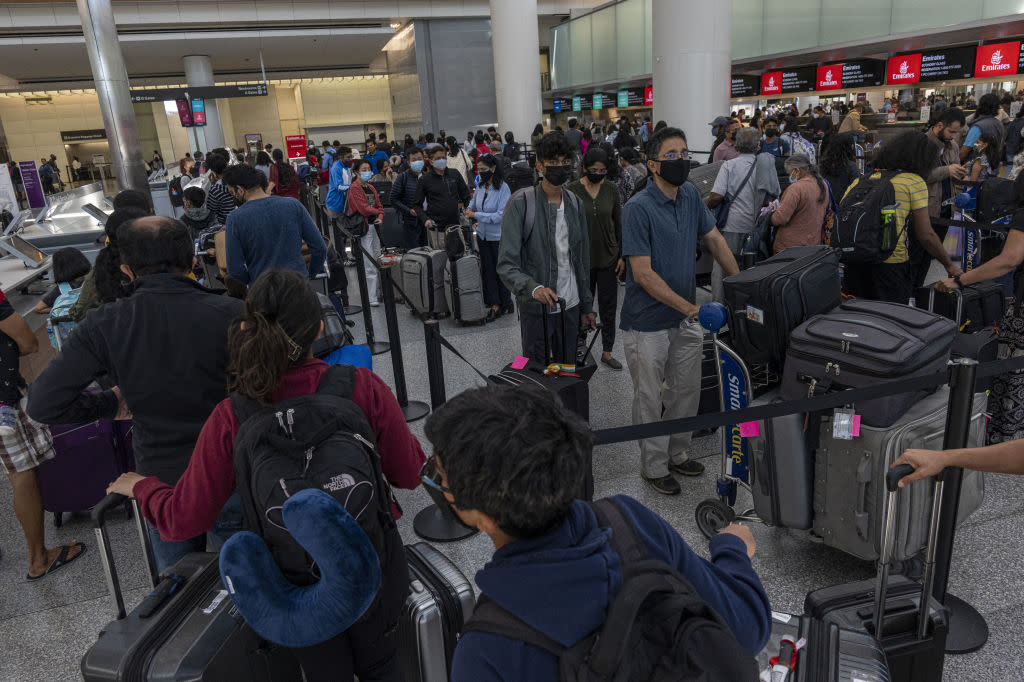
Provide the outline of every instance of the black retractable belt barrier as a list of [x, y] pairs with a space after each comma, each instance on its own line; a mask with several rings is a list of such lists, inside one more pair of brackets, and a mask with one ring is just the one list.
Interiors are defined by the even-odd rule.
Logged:
[[441, 338], [438, 320], [425, 320], [424, 325], [426, 351], [425, 355], [426, 359], [430, 389], [431, 405], [434, 410], [446, 402], [446, 391], [444, 379]]
[[391, 354], [395, 387], [395, 394], [407, 422], [415, 421], [424, 417], [430, 412], [430, 407], [426, 402], [408, 400], [406, 383], [394, 292], [394, 285], [391, 266], [379, 268], [381, 280], [383, 300], [387, 325], [389, 342], [391, 346]]

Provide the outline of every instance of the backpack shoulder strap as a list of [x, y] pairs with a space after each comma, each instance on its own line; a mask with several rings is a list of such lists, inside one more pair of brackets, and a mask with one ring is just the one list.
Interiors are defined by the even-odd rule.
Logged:
[[341, 364], [330, 366], [321, 377], [316, 393], [334, 396], [348, 400], [352, 400], [354, 391], [355, 375], [355, 368], [350, 365]]
[[639, 538], [631, 521], [627, 517], [619, 502], [611, 498], [604, 498], [593, 502], [589, 505], [597, 517], [599, 525], [612, 531], [611, 545], [613, 549], [619, 556], [623, 565], [635, 563], [648, 558], [648, 553], [643, 543]]
[[521, 193], [525, 201], [525, 208], [524, 223], [522, 233], [522, 243], [526, 244], [532, 234], [536, 215], [536, 186], [530, 186], [519, 190], [518, 189], [517, 194]]
[[567, 649], [490, 599], [485, 595], [481, 594], [471, 617], [463, 626], [462, 635], [472, 632], [488, 633], [505, 637], [526, 643], [542, 649], [558, 657]]

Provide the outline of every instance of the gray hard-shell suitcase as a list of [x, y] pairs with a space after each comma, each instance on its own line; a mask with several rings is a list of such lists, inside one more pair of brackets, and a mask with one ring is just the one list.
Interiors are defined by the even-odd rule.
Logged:
[[[791, 414], [764, 420], [759, 423], [760, 435], [749, 440], [753, 476], [751, 486], [754, 508], [759, 518], [769, 525], [805, 530], [811, 528], [814, 516], [813, 500], [814, 470], [815, 454], [808, 448], [805, 436], [803, 414]], [[771, 404], [779, 399], [777, 391], [773, 391], [752, 402], [751, 407]]]
[[447, 256], [447, 252], [427, 247], [420, 247], [408, 251], [401, 260], [401, 285], [415, 311], [426, 314], [444, 314], [449, 311], [444, 291], [444, 273]]
[[772, 611], [772, 630], [767, 644], [758, 657], [759, 668], [762, 672], [762, 679], [778, 679], [764, 676], [765, 672], [774, 669], [769, 662], [774, 657], [784, 658], [788, 652], [784, 639], [795, 644], [803, 638], [807, 643], [796, 653], [796, 664], [785, 680], [791, 682], [890, 682], [885, 653], [875, 639], [865, 632], [842, 628], [833, 623], [815, 630], [813, 619], [807, 616], [793, 615]]
[[483, 299], [481, 263], [474, 234], [471, 243], [467, 243], [465, 230], [461, 228], [449, 229], [449, 235], [455, 235], [462, 245], [462, 254], [454, 260], [449, 259], [445, 267], [445, 294], [448, 306], [455, 320], [464, 323], [482, 322], [486, 317], [488, 309]]
[[399, 654], [403, 680], [407, 682], [447, 682], [455, 647], [465, 622], [472, 614], [475, 603], [474, 591], [469, 581], [449, 559], [429, 544], [422, 542], [406, 546], [411, 586], [404, 613], [399, 625]]
[[[832, 417], [822, 419], [819, 448], [815, 458], [814, 509], [814, 531], [827, 544], [865, 560], [874, 560], [880, 556], [886, 496], [885, 475], [892, 463], [908, 448], [942, 450], [949, 393], [948, 387], [942, 387], [910, 408], [894, 425], [883, 428], [861, 426], [859, 437], [847, 440], [833, 438]], [[896, 525], [897, 531], [893, 560], [903, 561], [919, 555], [926, 545], [929, 517], [932, 505], [931, 486], [914, 485], [904, 489], [897, 499]], [[980, 507], [984, 494], [983, 476], [980, 472], [964, 471], [958, 517], [959, 524]], [[968, 448], [984, 445], [987, 398], [984, 393], [975, 394]]]
[[[82, 676], [86, 682], [116, 680], [134, 681], [161, 680], [217, 681], [230, 679], [260, 681], [300, 682], [303, 678], [299, 663], [288, 649], [265, 642], [244, 621], [221, 583], [217, 553], [191, 553], [163, 572], [153, 592], [130, 613], [126, 613], [104, 521], [106, 513], [113, 508], [120, 508], [125, 498], [119, 495], [109, 495], [93, 509], [93, 519], [108, 586], [116, 603], [117, 619], [106, 625], [81, 661]], [[137, 503], [133, 501], [135, 516], [148, 565], [155, 565]]]
[[[793, 330], [787, 350], [782, 382], [782, 397], [788, 400], [807, 397], [809, 393], [874, 385], [879, 382], [919, 377], [944, 372], [958, 325], [944, 317], [906, 305], [872, 300], [850, 300], [828, 313], [814, 316]], [[926, 396], [928, 391], [917, 390], [863, 402], [857, 406], [864, 425], [890, 427], [914, 404]]]

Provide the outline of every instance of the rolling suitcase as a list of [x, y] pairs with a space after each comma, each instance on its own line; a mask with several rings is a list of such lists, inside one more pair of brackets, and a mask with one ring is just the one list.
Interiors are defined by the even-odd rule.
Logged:
[[[793, 330], [786, 354], [781, 394], [784, 399], [799, 399], [823, 390], [865, 387], [882, 381], [913, 378], [943, 372], [950, 357], [950, 349], [956, 333], [956, 324], [938, 315], [906, 305], [871, 300], [848, 300], [831, 312], [814, 316]], [[927, 391], [915, 391], [862, 402], [857, 407], [864, 425], [881, 427], [891, 426], [915, 403], [927, 395]]]
[[490, 308], [484, 304], [481, 264], [474, 233], [471, 227], [456, 227], [449, 229], [447, 237], [447, 252], [449, 257], [444, 274], [445, 284], [444, 288], [448, 306], [455, 320], [461, 323], [483, 323]]
[[[215, 681], [235, 679], [298, 682], [302, 680], [301, 668], [289, 650], [263, 641], [241, 619], [220, 579], [217, 555], [213, 553], [191, 553], [163, 573], [153, 590], [131, 613], [126, 613], [105, 524], [106, 511], [124, 502], [123, 496], [109, 495], [93, 511], [93, 520], [108, 585], [116, 605], [117, 618], [104, 627], [81, 661], [81, 673], [86, 682], [117, 680], [204, 680]], [[151, 569], [154, 563], [142, 519], [136, 504], [135, 515], [148, 565]]]
[[[942, 387], [916, 404], [892, 426], [879, 428], [860, 425], [860, 435], [850, 440], [836, 439], [833, 434], [832, 416], [821, 419], [820, 444], [815, 457], [814, 510], [814, 532], [827, 544], [865, 560], [875, 560], [881, 555], [883, 522], [886, 509], [884, 478], [892, 462], [908, 448], [942, 449], [948, 401], [948, 387]], [[928, 517], [932, 504], [932, 495], [928, 486], [910, 486], [898, 499], [895, 508], [897, 533], [892, 558], [897, 561], [909, 560], [920, 555], [926, 546]], [[964, 471], [958, 517], [960, 523], [981, 506], [984, 494], [983, 475], [979, 472]], [[968, 447], [984, 446], [987, 397], [981, 393], [975, 395]]]
[[384, 215], [382, 224], [377, 227], [380, 241], [382, 249], [395, 248], [399, 249], [404, 248], [405, 242], [403, 219], [394, 208], [387, 206], [384, 209]]
[[765, 260], [758, 265], [725, 278], [723, 283], [726, 306], [730, 315], [730, 329], [735, 349], [748, 364], [773, 362], [782, 364], [791, 331], [811, 316], [830, 311], [841, 303], [838, 254], [830, 246], [795, 246]]
[[447, 227], [436, 227], [434, 228], [426, 228], [428, 241], [428, 246], [432, 249], [444, 251], [446, 247], [446, 237]]
[[37, 469], [44, 510], [53, 513], [55, 527], [62, 527], [64, 512], [79, 512], [91, 509], [106, 496], [107, 485], [121, 475], [134, 469], [134, 457], [124, 448], [122, 436], [113, 420], [101, 419], [82, 425], [55, 425], [50, 427], [56, 457], [41, 464]]
[[[763, 680], [784, 680], [788, 682], [891, 682], [884, 652], [876, 640], [866, 632], [840, 628], [834, 624], [819, 628], [812, 633], [813, 620], [808, 617], [772, 612], [772, 631], [768, 642], [757, 659]], [[798, 649], [794, 646], [802, 639], [806, 643]]]
[[[898, 498], [907, 496], [914, 488], [929, 487], [922, 483], [913, 484], [898, 494], [897, 481], [913, 469], [906, 466], [886, 471], [876, 487], [886, 491], [881, 555], [876, 579], [856, 582], [810, 591], [805, 600], [805, 614], [812, 619], [811, 636], [818, 636], [833, 625], [870, 634], [878, 640], [885, 654], [892, 682], [938, 682], [942, 680], [945, 648], [949, 619], [948, 610], [931, 596], [931, 584], [921, 585], [903, 575], [890, 580], [889, 565], [899, 539], [899, 524], [895, 519], [906, 505], [898, 503]], [[918, 509], [927, 521], [926, 531], [939, 523], [940, 506]], [[934, 546], [928, 546], [928, 554], [934, 559]], [[930, 540], [934, 543], [938, 533], [933, 533]]]
[[423, 314], [448, 314], [447, 301], [444, 292], [444, 273], [447, 256], [446, 252], [428, 247], [420, 247], [406, 252], [401, 262], [401, 287], [414, 311]]
[[448, 680], [454, 650], [464, 623], [472, 614], [475, 602], [474, 591], [469, 581], [450, 560], [429, 544], [421, 542], [406, 547], [411, 585], [403, 616], [399, 624], [399, 654], [403, 680], [410, 682], [444, 682]]
[[[749, 439], [753, 476], [751, 491], [755, 511], [760, 519], [769, 525], [804, 530], [811, 528], [814, 517], [814, 451], [809, 447], [804, 428], [804, 414], [792, 414], [760, 421], [760, 435]], [[766, 405], [778, 400], [778, 392], [772, 391], [752, 402], [751, 407]]]

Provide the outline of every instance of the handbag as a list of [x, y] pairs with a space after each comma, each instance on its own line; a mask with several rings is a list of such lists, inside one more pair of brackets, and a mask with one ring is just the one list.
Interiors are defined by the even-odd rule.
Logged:
[[719, 229], [723, 229], [727, 226], [730, 211], [730, 207], [733, 200], [733, 196], [737, 196], [742, 192], [749, 180], [757, 165], [757, 160], [756, 156], [743, 180], [732, 197], [727, 193], [726, 195], [714, 210], [716, 225]]
[[341, 214], [337, 219], [339, 227], [343, 232], [356, 238], [361, 238], [367, 234], [369, 230], [367, 218], [360, 213], [350, 213], [349, 208], [349, 200], [351, 192], [355, 189], [363, 189], [354, 185], [349, 187]]

